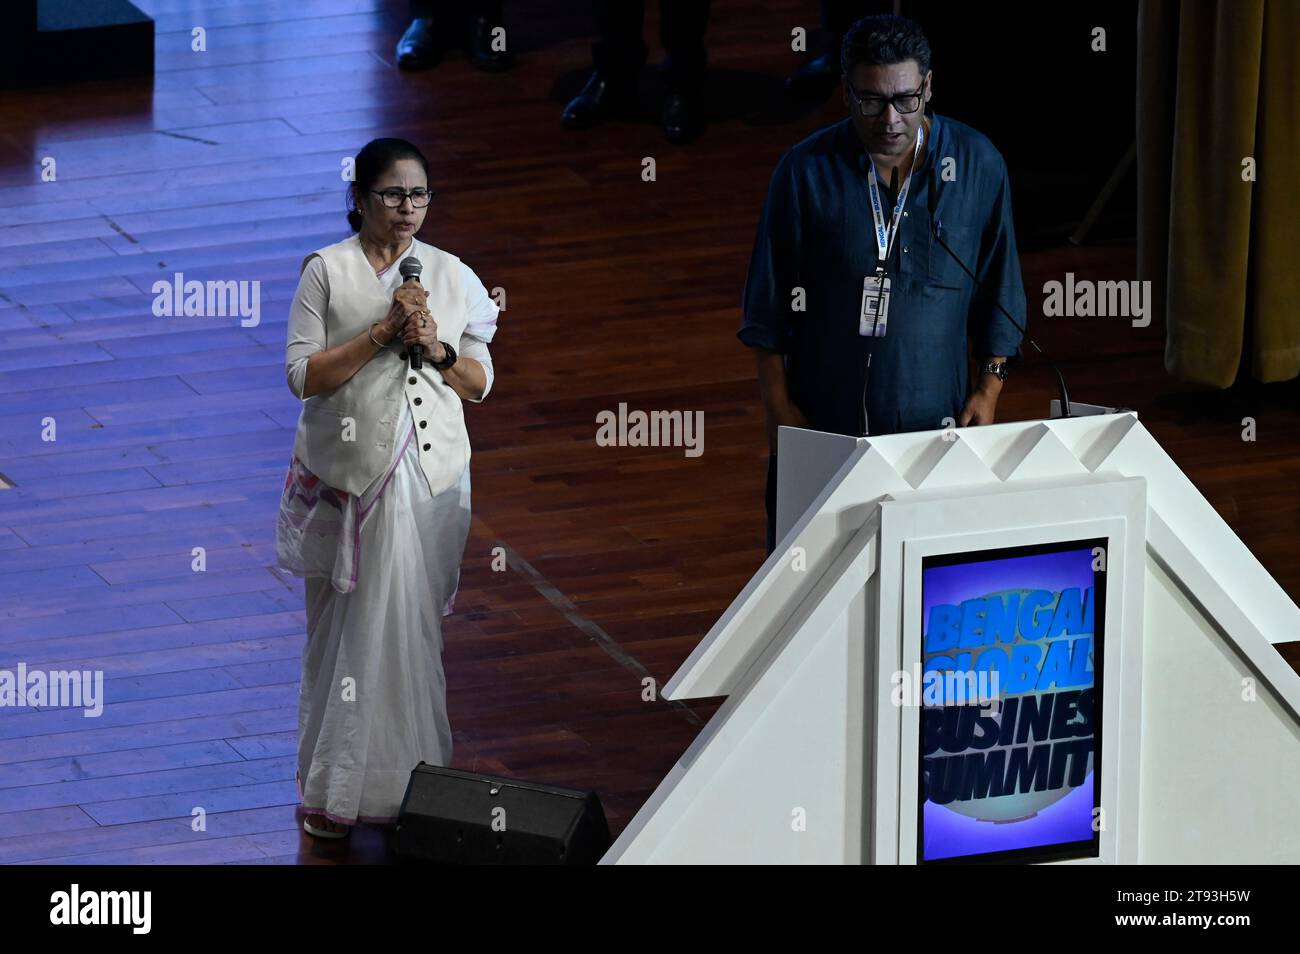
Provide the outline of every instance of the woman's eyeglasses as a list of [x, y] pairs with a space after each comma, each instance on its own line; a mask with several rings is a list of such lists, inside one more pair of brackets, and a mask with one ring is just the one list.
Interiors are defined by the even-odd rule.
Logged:
[[382, 190], [369, 190], [375, 194], [380, 196], [385, 206], [389, 208], [399, 208], [408, 196], [414, 208], [422, 208], [428, 205], [434, 193], [426, 189], [415, 189], [408, 192], [402, 189], [393, 188]]

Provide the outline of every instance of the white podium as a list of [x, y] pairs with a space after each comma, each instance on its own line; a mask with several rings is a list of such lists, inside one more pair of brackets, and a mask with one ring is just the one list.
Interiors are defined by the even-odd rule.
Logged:
[[[1293, 821], [1300, 794], [1300, 679], [1270, 644], [1300, 639], [1300, 611], [1130, 412], [856, 439], [783, 427], [779, 436], [778, 547], [663, 689], [668, 699], [726, 696], [726, 701], [612, 846], [601, 863], [931, 863], [1002, 860], [1054, 863], [1300, 863], [1300, 833]], [[921, 698], [924, 679], [976, 671], [1002, 680], [996, 698]]]

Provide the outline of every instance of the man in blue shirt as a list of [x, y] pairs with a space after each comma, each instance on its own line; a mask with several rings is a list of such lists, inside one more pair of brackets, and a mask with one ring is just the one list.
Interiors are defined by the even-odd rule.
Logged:
[[[985, 136], [958, 122], [926, 111], [932, 84], [929, 43], [916, 23], [899, 16], [872, 16], [856, 22], [844, 39], [841, 58], [847, 119], [815, 133], [784, 154], [774, 171], [758, 229], [745, 289], [740, 340], [755, 350], [770, 446], [767, 496], [769, 553], [774, 549], [776, 427], [788, 425], [856, 436], [992, 423], [1008, 359], [1017, 355], [1022, 332], [994, 306], [997, 301], [1024, 326], [1025, 300], [1012, 223], [1009, 185], [1004, 160]], [[967, 363], [972, 356], [979, 366], [972, 383]]]

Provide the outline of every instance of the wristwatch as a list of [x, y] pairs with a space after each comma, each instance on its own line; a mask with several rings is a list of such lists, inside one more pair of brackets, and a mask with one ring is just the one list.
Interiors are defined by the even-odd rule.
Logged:
[[431, 366], [439, 370], [446, 370], [453, 366], [457, 360], [457, 354], [454, 348], [448, 343], [443, 342], [446, 355], [442, 362], [430, 362]]
[[1008, 375], [1006, 361], [986, 361], [982, 366], [980, 370], [980, 375], [989, 374], [995, 374], [1000, 380], [1005, 381]]

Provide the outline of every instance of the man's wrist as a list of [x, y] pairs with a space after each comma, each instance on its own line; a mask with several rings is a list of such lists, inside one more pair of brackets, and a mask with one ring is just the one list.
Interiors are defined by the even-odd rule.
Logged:
[[979, 385], [980, 389], [994, 393], [998, 393], [1007, 377], [1007, 358], [1003, 356], [994, 356], [986, 358], [981, 364], [979, 371]]

